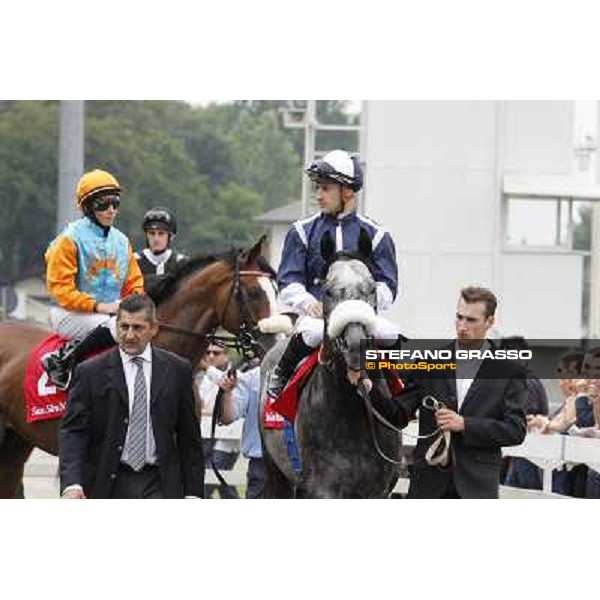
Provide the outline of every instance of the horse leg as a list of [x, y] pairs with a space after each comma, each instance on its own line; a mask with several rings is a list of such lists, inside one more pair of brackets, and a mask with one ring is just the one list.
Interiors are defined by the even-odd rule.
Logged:
[[33, 444], [25, 440], [21, 437], [12, 429], [7, 429], [4, 440], [0, 448], [0, 498], [9, 499], [17, 497], [22, 497], [24, 466], [33, 449]]
[[287, 499], [294, 498], [294, 486], [280, 470], [274, 461], [271, 457], [263, 444], [263, 461], [265, 473], [265, 498], [274, 499]]

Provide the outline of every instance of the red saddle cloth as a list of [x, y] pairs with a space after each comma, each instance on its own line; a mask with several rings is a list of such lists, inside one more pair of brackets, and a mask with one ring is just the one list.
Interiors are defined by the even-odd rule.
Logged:
[[297, 409], [300, 393], [305, 382], [315, 366], [318, 362], [320, 348], [317, 348], [306, 358], [301, 363], [283, 391], [270, 405], [273, 410], [292, 422], [294, 421]]
[[265, 429], [282, 429], [284, 425], [284, 417], [274, 410], [271, 404], [267, 401], [264, 405], [263, 421], [263, 425]]
[[[56, 334], [51, 334], [37, 345], [30, 354], [26, 367], [24, 385], [26, 420], [32, 422], [61, 418], [65, 409], [67, 398], [67, 392], [59, 389], [52, 383], [42, 365], [41, 361], [44, 356], [62, 347], [68, 340]], [[105, 348], [89, 353], [86, 358], [104, 352]]]
[[67, 340], [56, 334], [51, 334], [36, 346], [32, 351], [27, 362], [24, 383], [26, 418], [28, 422], [34, 422], [59, 418], [63, 416], [67, 398], [67, 393], [56, 388], [49, 379], [41, 363], [41, 359], [47, 354], [52, 352], [63, 346]]
[[[274, 420], [272, 413], [281, 415], [292, 422], [294, 421], [301, 391], [308, 377], [318, 362], [320, 348], [317, 348], [302, 362], [283, 391], [276, 400], [270, 403], [265, 403], [265, 408], [264, 423], [265, 427], [270, 427], [267, 423], [267, 412], [269, 412], [269, 419]], [[384, 372], [391, 394], [395, 396], [401, 393], [404, 388], [403, 382], [394, 371], [387, 370]], [[283, 418], [280, 426], [271, 425], [271, 428], [280, 428], [283, 424]]]

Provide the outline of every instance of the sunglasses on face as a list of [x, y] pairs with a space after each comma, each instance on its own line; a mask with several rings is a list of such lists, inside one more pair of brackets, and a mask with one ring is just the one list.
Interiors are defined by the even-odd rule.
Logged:
[[209, 355], [219, 356], [223, 354], [223, 352], [222, 350], [216, 351], [218, 350], [207, 350], [206, 354]]
[[93, 201], [93, 210], [100, 212], [107, 210], [111, 205], [115, 210], [119, 209], [120, 203], [120, 198], [117, 196], [113, 197], [104, 197], [97, 199]]

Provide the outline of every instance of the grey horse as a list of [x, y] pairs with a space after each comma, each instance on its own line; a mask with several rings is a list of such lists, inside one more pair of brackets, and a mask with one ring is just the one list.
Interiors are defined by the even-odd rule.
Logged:
[[[400, 455], [400, 435], [369, 416], [366, 403], [349, 379], [349, 374], [359, 372], [361, 341], [372, 336], [375, 316], [376, 284], [367, 266], [371, 253], [371, 242], [368, 236], [361, 236], [358, 255], [336, 254], [332, 240], [325, 235], [321, 243], [321, 252], [327, 265], [323, 299], [324, 319], [324, 339], [319, 361], [307, 380], [301, 392], [294, 427], [301, 470], [300, 475], [293, 471], [282, 430], [265, 429], [260, 418], [266, 481], [266, 495], [271, 498], [368, 498], [387, 497], [397, 481]], [[260, 414], [263, 414], [268, 378], [287, 344], [287, 340], [281, 340], [266, 354], [261, 367], [262, 381]]]

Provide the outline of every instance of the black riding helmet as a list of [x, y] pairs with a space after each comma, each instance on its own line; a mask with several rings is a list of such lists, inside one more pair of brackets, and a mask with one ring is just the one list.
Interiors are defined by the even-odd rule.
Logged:
[[142, 226], [144, 232], [151, 230], [162, 230], [167, 231], [170, 235], [170, 237], [177, 233], [177, 226], [175, 217], [169, 210], [163, 207], [154, 207], [146, 212], [143, 219]]

